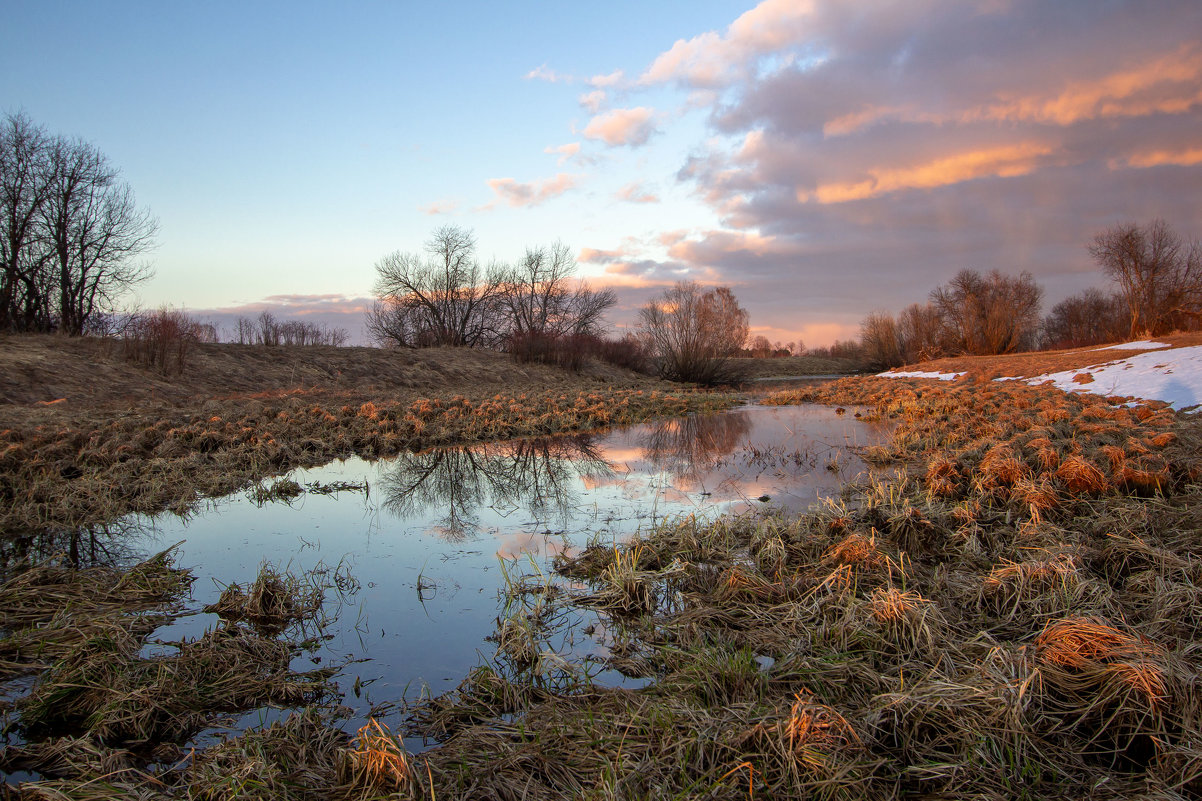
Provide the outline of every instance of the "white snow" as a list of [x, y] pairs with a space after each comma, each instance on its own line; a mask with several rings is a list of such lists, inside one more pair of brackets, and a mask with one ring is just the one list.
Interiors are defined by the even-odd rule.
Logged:
[[1160, 343], [1146, 340], [1144, 341], [1135, 341], [1094, 349], [1095, 351], [1108, 350], [1144, 350], [1171, 347], [1166, 343]]
[[[1178, 410], [1202, 412], [1202, 345], [1144, 352], [1098, 364], [1028, 378], [1005, 377], [994, 380], [1022, 380], [1035, 386], [1049, 382], [1065, 391], [1165, 401]], [[879, 373], [881, 377], [904, 377], [952, 380], [961, 377], [962, 373], [908, 371]], [[1126, 343], [1097, 350], [1146, 350], [1150, 348], [1170, 348], [1167, 344], [1148, 341]], [[1091, 374], [1093, 381], [1083, 384], [1072, 380], [1083, 373]]]
[[[1050, 380], [1056, 387], [1069, 391], [1109, 395], [1130, 396], [1146, 400], [1163, 400], [1178, 409], [1187, 409], [1202, 404], [1202, 346], [1186, 347], [1138, 354], [1101, 365], [1080, 368], [1024, 379], [1031, 384], [1041, 384]], [[1090, 373], [1094, 380], [1086, 384], [1075, 383], [1073, 377], [1083, 373]]]
[[914, 378], [928, 378], [942, 380], [954, 380], [960, 377], [963, 373], [950, 373], [911, 371], [894, 372], [890, 371], [877, 374], [881, 377]]

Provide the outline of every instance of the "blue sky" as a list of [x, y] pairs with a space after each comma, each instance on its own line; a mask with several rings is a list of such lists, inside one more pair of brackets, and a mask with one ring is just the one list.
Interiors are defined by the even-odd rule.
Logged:
[[582, 273], [621, 292], [615, 323], [629, 323], [638, 304], [681, 277], [731, 286], [751, 313], [753, 332], [814, 345], [852, 335], [867, 311], [903, 308], [964, 267], [1033, 272], [1048, 290], [1045, 306], [1088, 285], [1103, 285], [1083, 247], [1093, 233], [1114, 222], [1164, 217], [1186, 236], [1202, 236], [1202, 5], [1192, 0], [1134, 2], [990, 0], [691, 2], [582, 4], [57, 2], [7, 2], [0, 38], [0, 111], [23, 111], [50, 131], [87, 138], [110, 157], [161, 223], [154, 278], [139, 290], [143, 305], [173, 303], [222, 320], [268, 307], [355, 328], [379, 258], [394, 249], [416, 250], [433, 229], [448, 223], [474, 228], [483, 258], [515, 259], [525, 247], [561, 239], [577, 251]]

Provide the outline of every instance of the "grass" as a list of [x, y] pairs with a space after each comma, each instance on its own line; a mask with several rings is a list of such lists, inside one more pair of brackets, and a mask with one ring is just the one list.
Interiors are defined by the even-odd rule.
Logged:
[[[337, 403], [300, 394], [268, 399], [209, 402], [205, 410], [152, 418], [136, 414], [111, 419], [95, 427], [38, 427], [0, 431], [0, 531], [30, 535], [51, 528], [71, 529], [106, 523], [128, 513], [188, 512], [199, 498], [227, 494], [294, 467], [318, 464], [355, 454], [371, 459], [441, 445], [582, 431], [667, 416], [724, 408], [734, 403], [734, 397], [691, 391], [600, 387], [593, 389], [559, 390]], [[261, 502], [293, 498], [304, 490], [287, 480], [253, 488]]]
[[[329, 797], [592, 799], [643, 798], [1184, 798], [1202, 795], [1202, 656], [1197, 647], [1202, 610], [1202, 541], [1197, 537], [1202, 443], [1195, 421], [1156, 404], [1130, 409], [1096, 398], [1008, 384], [856, 379], [772, 396], [770, 403], [815, 401], [853, 408], [894, 425], [890, 442], [871, 453], [877, 471], [845, 496], [792, 517], [770, 512], [708, 522], [690, 518], [666, 521], [627, 543], [593, 545], [557, 561], [558, 580], [520, 577], [512, 565], [492, 656], [450, 693], [423, 700], [409, 710], [408, 729], [438, 743], [420, 756], [407, 753], [383, 720], [352, 737], [313, 711], [242, 735], [147, 777], [114, 768], [110, 781], [132, 795], [196, 798]], [[558, 628], [582, 616], [597, 620], [606, 666], [642, 678], [639, 687], [601, 687], [556, 647]], [[76, 792], [132, 742], [110, 737], [81, 756], [77, 783], [47, 789]], [[355, 414], [383, 417], [379, 404]]]

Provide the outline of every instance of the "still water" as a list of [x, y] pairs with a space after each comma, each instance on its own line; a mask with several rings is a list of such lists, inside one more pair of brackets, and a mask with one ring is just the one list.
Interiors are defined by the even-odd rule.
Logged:
[[[311, 490], [287, 501], [263, 502], [253, 491], [216, 500], [186, 520], [166, 514], [154, 519], [130, 546], [149, 553], [179, 542], [177, 564], [194, 570], [194, 610], [218, 599], [224, 584], [252, 582], [264, 561], [295, 573], [324, 567], [356, 580], [332, 596], [339, 615], [322, 645], [295, 660], [296, 669], [347, 662], [337, 682], [357, 719], [366, 718], [372, 705], [451, 690], [476, 665], [490, 661], [496, 646], [485, 638], [495, 631], [506, 573], [550, 571], [550, 560], [556, 553], [620, 541], [667, 518], [691, 514], [710, 516], [775, 505], [799, 511], [832, 494], [866, 469], [851, 448], [883, 441], [885, 429], [820, 406], [746, 407], [719, 414], [668, 420], [586, 435], [439, 449], [372, 462], [352, 458], [283, 477]], [[217, 616], [198, 611], [155, 633], [161, 641], [197, 636], [217, 622]], [[602, 648], [579, 626], [567, 626], [556, 650], [575, 659]], [[231, 722], [236, 728], [265, 722], [276, 714], [264, 711]], [[622, 682], [620, 675], [599, 674], [599, 681]]]

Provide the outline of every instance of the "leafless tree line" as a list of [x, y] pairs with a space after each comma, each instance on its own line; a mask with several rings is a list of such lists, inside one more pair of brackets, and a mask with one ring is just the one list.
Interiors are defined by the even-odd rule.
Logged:
[[1104, 275], [1113, 281], [1111, 293], [1093, 287], [1056, 303], [1045, 318], [1039, 319], [1039, 305], [1043, 292], [1028, 273], [1008, 277], [996, 271], [984, 276], [968, 269], [930, 293], [928, 303], [910, 305], [898, 315], [880, 311], [869, 314], [862, 322], [860, 344], [864, 360], [874, 367], [889, 367], [953, 354], [997, 354], [1029, 349], [1079, 347], [1145, 336], [1159, 336], [1175, 330], [1193, 330], [1202, 326], [1202, 244], [1184, 241], [1165, 221], [1158, 219], [1146, 224], [1126, 223], [1114, 226], [1096, 235], [1087, 248]]
[[71, 335], [84, 334], [93, 318], [114, 310], [119, 297], [152, 274], [138, 258], [153, 248], [158, 223], [148, 211], [138, 208], [132, 191], [109, 160], [88, 142], [51, 134], [20, 113], [7, 115], [0, 123], [0, 331], [58, 331]]
[[550, 246], [529, 248], [518, 264], [483, 263], [478, 259], [476, 239], [470, 230], [448, 225], [436, 231], [420, 253], [396, 251], [377, 262], [376, 305], [368, 312], [367, 327], [374, 340], [383, 345], [409, 347], [448, 346], [504, 348], [512, 338], [534, 335], [553, 337], [597, 334], [603, 329], [603, 314], [617, 302], [612, 290], [592, 290], [585, 282], [574, 278], [576, 266], [567, 246], [558, 242]]
[[1112, 280], [1111, 292], [1092, 287], [1063, 300], [1052, 308], [1043, 325], [1043, 345], [1048, 348], [1078, 347], [1115, 342], [1125, 338], [1156, 337], [1177, 330], [1197, 330], [1202, 324], [1202, 245], [1195, 241], [1187, 243], [1163, 220], [1156, 219], [1145, 225], [1129, 222], [1110, 227], [1095, 237], [1087, 248], [1104, 275]]
[[346, 345], [350, 335], [345, 329], [329, 327], [321, 324], [298, 320], [277, 320], [269, 311], [264, 311], [256, 318], [238, 317], [234, 331], [234, 340], [239, 344], [261, 345], [270, 347], [279, 346], [333, 346], [340, 347]]
[[870, 366], [882, 368], [953, 354], [1000, 354], [1032, 349], [1037, 345], [1041, 322], [1040, 309], [1043, 291], [1028, 271], [1012, 277], [995, 270], [985, 275], [972, 270], [962, 270], [946, 284], [933, 289], [926, 304], [912, 304], [896, 316], [888, 312], [878, 311], [869, 314], [861, 324], [861, 356]]

